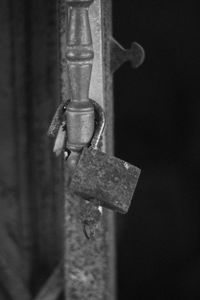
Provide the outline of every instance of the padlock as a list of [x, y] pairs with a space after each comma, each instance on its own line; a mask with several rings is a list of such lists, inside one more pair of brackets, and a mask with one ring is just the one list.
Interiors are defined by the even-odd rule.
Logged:
[[69, 187], [73, 193], [89, 201], [98, 201], [100, 206], [102, 206], [120, 213], [127, 213], [137, 184], [140, 173], [140, 169], [120, 159], [105, 153], [98, 149], [104, 128], [105, 124], [105, 117], [103, 109], [94, 101], [92, 101], [95, 109], [96, 127], [95, 132], [89, 147], [84, 147], [79, 160], [74, 171], [73, 171], [69, 185]]

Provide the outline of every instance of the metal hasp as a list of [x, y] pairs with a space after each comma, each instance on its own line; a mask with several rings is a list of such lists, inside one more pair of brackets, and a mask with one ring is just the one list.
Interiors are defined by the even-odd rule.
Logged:
[[[84, 200], [70, 192], [69, 185], [71, 175], [75, 168], [80, 157], [82, 148], [89, 143], [94, 132], [94, 109], [89, 100], [89, 90], [90, 78], [92, 83], [90, 87], [90, 97], [95, 99], [101, 106], [105, 87], [103, 83], [102, 60], [102, 27], [106, 25], [103, 22], [101, 12], [110, 6], [111, 0], [102, 1], [100, 0], [91, 1], [61, 0], [60, 11], [61, 75], [61, 100], [64, 101], [71, 99], [66, 111], [67, 143], [67, 147], [70, 151], [70, 156], [64, 163], [64, 181], [65, 185], [64, 190], [65, 209], [64, 216], [65, 220], [64, 233], [65, 246], [64, 255], [64, 280], [65, 298], [69, 300], [77, 299], [86, 300], [111, 300], [115, 299], [115, 292], [114, 283], [115, 279], [114, 270], [114, 265], [113, 222], [111, 213], [107, 211], [103, 211], [103, 226], [99, 227], [97, 231], [95, 240], [89, 241], [84, 236], [80, 219], [80, 207]], [[96, 56], [93, 61], [93, 46], [96, 47], [95, 52]], [[91, 20], [91, 26], [94, 34], [91, 38], [90, 22]], [[96, 42], [92, 46], [92, 38]], [[93, 18], [89, 18], [89, 13], [91, 14]], [[110, 23], [106, 20], [106, 24]], [[93, 71], [92, 64], [94, 62]]]

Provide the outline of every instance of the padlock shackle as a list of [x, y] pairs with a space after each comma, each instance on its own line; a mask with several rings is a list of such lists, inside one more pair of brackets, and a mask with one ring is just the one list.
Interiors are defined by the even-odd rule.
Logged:
[[[90, 104], [92, 105], [94, 109], [95, 125], [93, 136], [89, 142], [90, 146], [94, 149], [98, 149], [100, 145], [100, 141], [105, 127], [106, 121], [105, 113], [102, 107], [95, 101], [91, 99], [89, 99]], [[67, 100], [65, 103], [65, 111], [66, 111], [69, 104], [70, 104], [70, 100]], [[68, 124], [67, 119], [66, 121], [66, 127]]]
[[[95, 126], [93, 135], [90, 141], [89, 142], [89, 146], [93, 148], [94, 149], [98, 149], [100, 146], [100, 141], [105, 127], [106, 121], [105, 113], [101, 106], [95, 101], [91, 99], [89, 99], [89, 101], [94, 110], [94, 118]], [[54, 137], [58, 134], [59, 128], [64, 121], [63, 120], [64, 114], [66, 111], [70, 102], [69, 98], [68, 100], [64, 101], [60, 103], [53, 118], [48, 131], [48, 135]], [[66, 119], [65, 122], [66, 128], [68, 123]]]
[[100, 145], [100, 141], [105, 127], [106, 121], [105, 113], [101, 106], [95, 101], [91, 99], [90, 100], [94, 107], [95, 117], [95, 129], [93, 137], [91, 141], [90, 146], [94, 149], [98, 149]]

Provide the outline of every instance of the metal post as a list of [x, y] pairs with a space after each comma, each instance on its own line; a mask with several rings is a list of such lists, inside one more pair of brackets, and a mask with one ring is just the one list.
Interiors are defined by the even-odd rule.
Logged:
[[[60, 5], [60, 19], [61, 91], [61, 97], [63, 101], [71, 98], [71, 108], [73, 103], [73, 99], [79, 100], [78, 105], [88, 105], [88, 99], [87, 90], [89, 86], [89, 97], [97, 102], [105, 109], [108, 121], [103, 146], [106, 151], [112, 153], [112, 81], [110, 73], [110, 54], [109, 41], [111, 33], [111, 1], [105, 0], [83, 1], [69, 0], [61, 0]], [[80, 299], [111, 300], [115, 299], [115, 270], [114, 233], [113, 214], [105, 209], [103, 212], [103, 225], [98, 232], [95, 240], [90, 241], [85, 238], [78, 217], [78, 213], [82, 199], [71, 195], [68, 188], [68, 182], [70, 174], [69, 167], [64, 161], [65, 193], [65, 260], [64, 264], [65, 280], [65, 296], [67, 300], [76, 299]], [[68, 145], [74, 154], [78, 156], [79, 148], [77, 145], [77, 140], [72, 141], [74, 136], [72, 131]], [[91, 125], [90, 129], [93, 129], [93, 110], [87, 106], [88, 112], [87, 118]], [[76, 84], [83, 88], [81, 94], [77, 93]], [[87, 138], [80, 147], [87, 143], [91, 132], [87, 132]], [[91, 80], [89, 74], [92, 69]], [[92, 41], [90, 38], [90, 27], [91, 33]], [[70, 15], [70, 21], [67, 19]], [[87, 55], [86, 59], [83, 54]]]

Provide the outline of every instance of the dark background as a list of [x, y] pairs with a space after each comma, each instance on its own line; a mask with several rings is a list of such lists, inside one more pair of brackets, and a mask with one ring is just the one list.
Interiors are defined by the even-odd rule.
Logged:
[[200, 22], [197, 1], [181, 1], [131, 0], [129, 1], [113, 1], [114, 23], [114, 37], [126, 48], [130, 48], [131, 42], [136, 41], [145, 47], [146, 59], [143, 65], [137, 70], [132, 70], [129, 63], [124, 64], [115, 74], [115, 95], [114, 99], [115, 109], [115, 143], [116, 155], [141, 168], [142, 172], [132, 206], [127, 216], [117, 216], [118, 272], [119, 300], [126, 299], [200, 299], [200, 217], [200, 189], [199, 184], [200, 174], [200, 87], [199, 80], [200, 58], [200, 41], [199, 28]]

